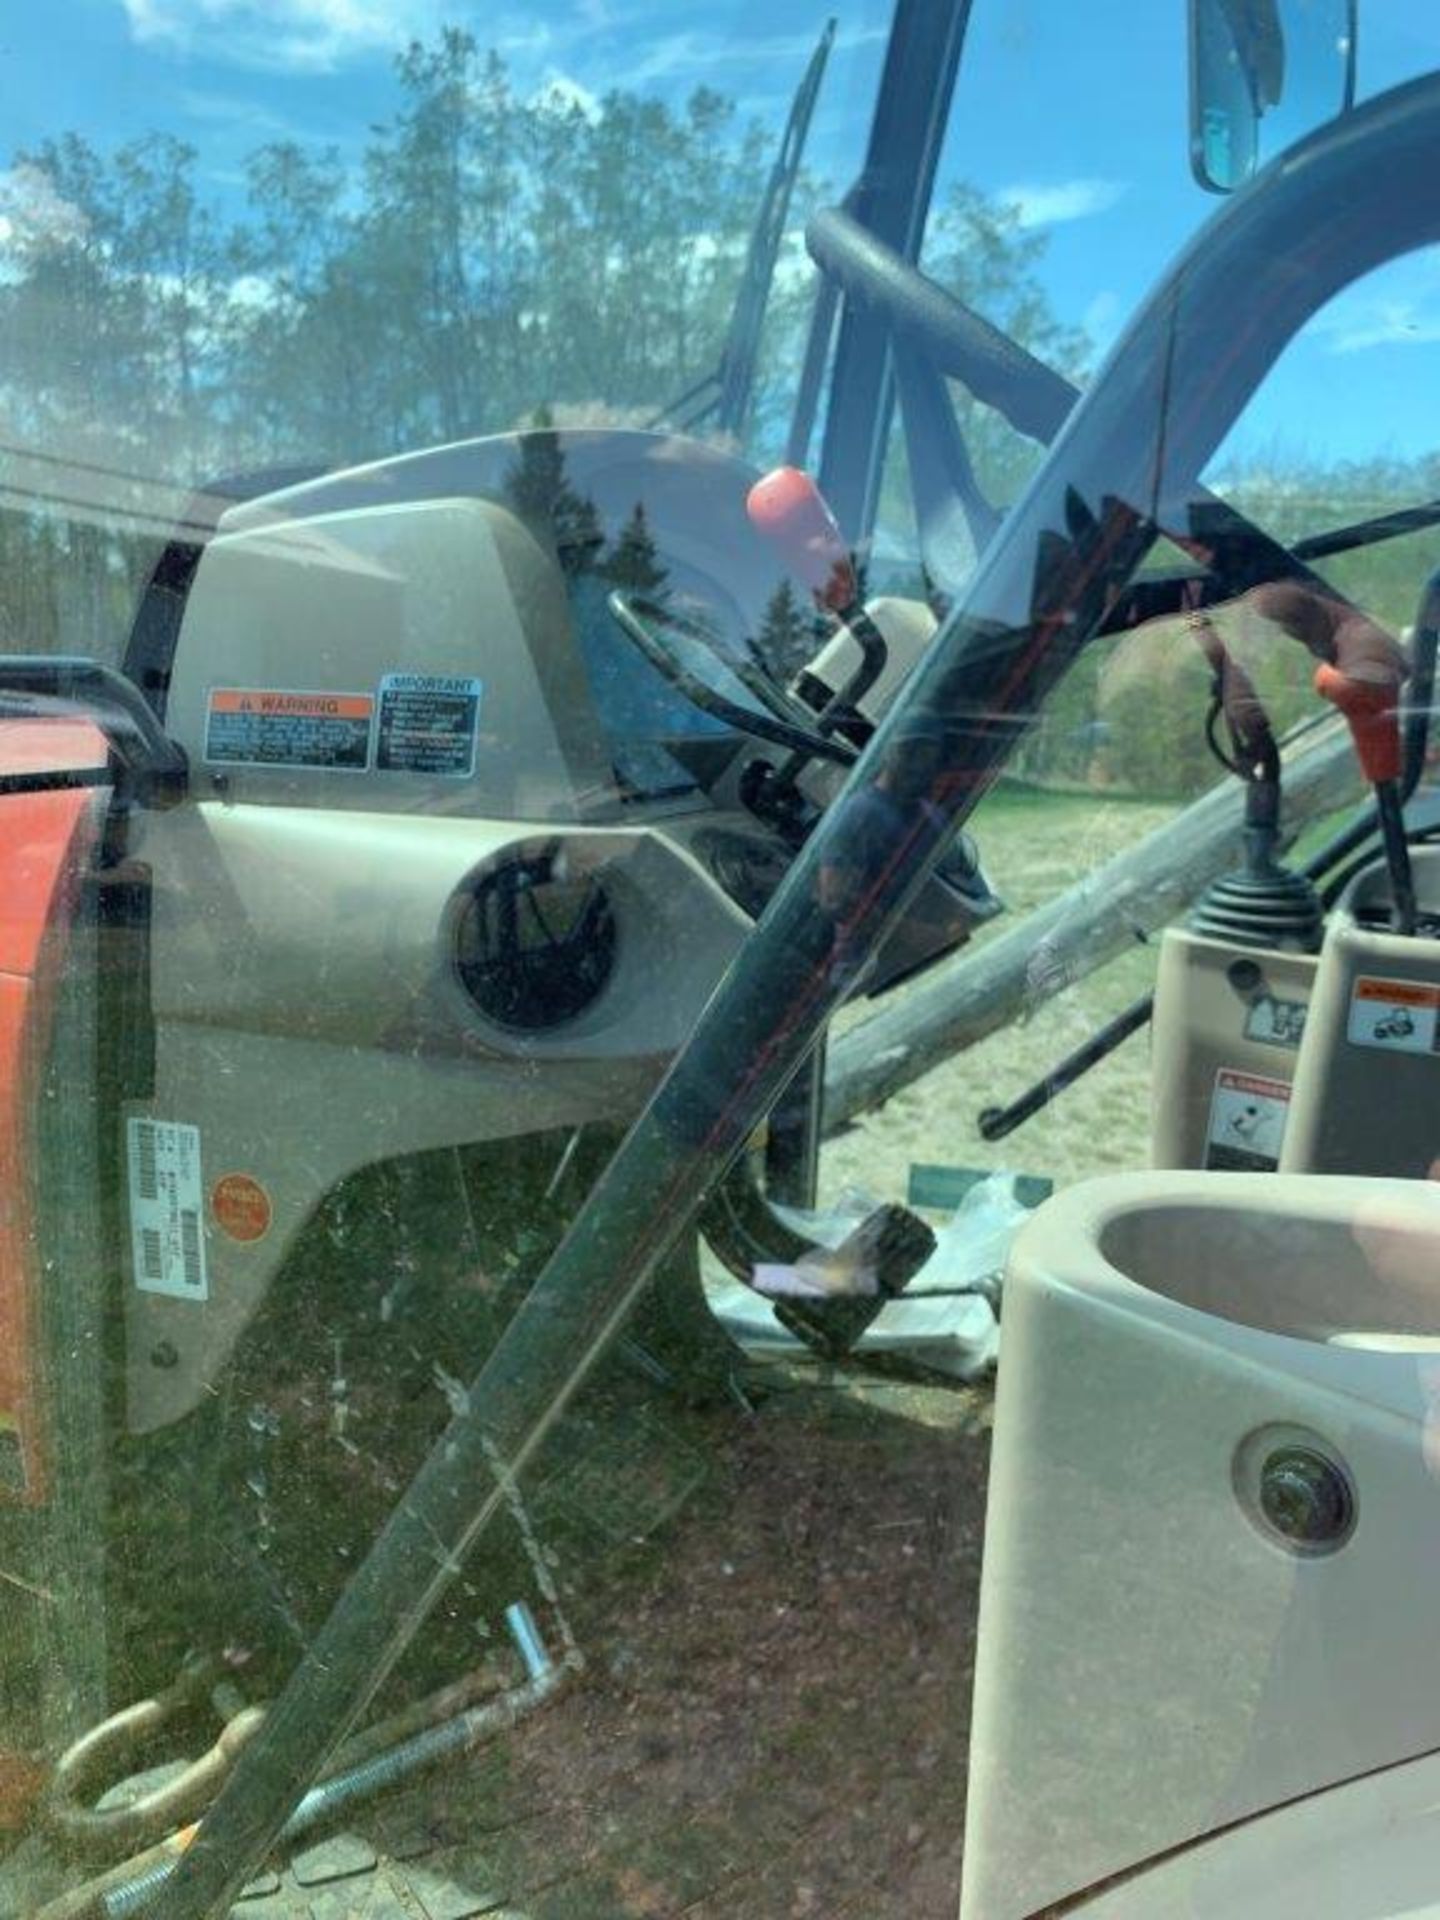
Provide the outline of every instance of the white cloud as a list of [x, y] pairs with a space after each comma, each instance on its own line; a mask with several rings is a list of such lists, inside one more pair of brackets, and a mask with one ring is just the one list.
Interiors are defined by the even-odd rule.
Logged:
[[0, 174], [0, 246], [7, 249], [16, 244], [50, 244], [82, 239], [88, 227], [83, 211], [57, 193], [51, 178], [43, 169], [24, 162]]
[[[667, 80], [690, 74], [701, 74], [730, 66], [761, 66], [774, 62], [805, 62], [814, 51], [819, 35], [810, 32], [771, 35], [767, 38], [689, 30], [663, 36], [649, 45], [626, 70], [626, 84], [638, 87], [657, 80]], [[843, 31], [836, 35], [837, 52], [887, 39], [888, 27], [875, 27]]]
[[235, 308], [247, 312], [262, 311], [274, 307], [277, 298], [274, 283], [268, 276], [249, 273], [232, 278], [228, 289], [231, 302]]
[[[575, 0], [569, 18], [557, 23], [539, 19], [519, 7], [487, 8], [478, 0], [119, 0], [136, 42], [183, 56], [200, 55], [260, 71], [329, 72], [356, 56], [392, 53], [414, 39], [433, 41], [445, 24], [465, 25], [508, 58], [536, 62], [559, 50], [654, 18], [653, 10], [602, 0]], [[639, 61], [626, 65], [626, 83], [632, 85], [762, 60], [805, 59], [816, 44], [813, 34], [778, 34], [762, 40], [702, 31], [679, 31], [640, 45]], [[856, 45], [883, 36], [883, 30], [866, 28], [839, 37], [841, 44]]]
[[[356, 57], [391, 54], [412, 40], [433, 41], [445, 25], [464, 25], [510, 60], [536, 64], [563, 49], [654, 23], [657, 10], [625, 0], [573, 0], [567, 18], [545, 21], [513, 4], [496, 9], [476, 0], [119, 0], [135, 42], [184, 57], [201, 55], [252, 70], [327, 73]], [[815, 33], [778, 33], [759, 38], [689, 28], [649, 39], [637, 34], [636, 57], [625, 64], [624, 84], [637, 86], [767, 62], [804, 62], [815, 49]], [[843, 31], [837, 37], [837, 51], [883, 40], [889, 29], [876, 26]]]
[[307, 130], [260, 100], [202, 89], [178, 88], [175, 94], [176, 105], [191, 119], [212, 127], [237, 131], [249, 139], [278, 140], [307, 138]]
[[532, 104], [549, 105], [561, 111], [577, 107], [586, 120], [593, 123], [599, 119], [601, 110], [599, 97], [577, 80], [555, 68], [549, 68], [542, 82], [532, 96]]
[[508, 60], [536, 60], [553, 49], [557, 35], [549, 22], [527, 21], [497, 30], [492, 28], [482, 36], [486, 48], [492, 46]]
[[1126, 183], [1103, 178], [1080, 177], [1052, 183], [1018, 183], [1001, 189], [996, 198], [1014, 211], [1021, 227], [1030, 228], [1067, 222], [1103, 213], [1116, 204], [1127, 190]]
[[141, 44], [167, 49], [183, 56], [198, 52], [248, 67], [272, 71], [326, 72], [359, 53], [391, 51], [415, 37], [434, 37], [446, 15], [444, 0], [122, 0], [133, 38]]
[[1427, 344], [1440, 340], [1440, 312], [1424, 311], [1417, 301], [1403, 299], [1374, 301], [1352, 318], [1316, 329], [1327, 339], [1331, 351], [1337, 354], [1347, 354], [1378, 346]]
[[1097, 357], [1106, 353], [1117, 337], [1125, 317], [1119, 296], [1113, 289], [1102, 289], [1092, 297], [1081, 316], [1080, 325]]
[[1332, 354], [1346, 355], [1378, 347], [1424, 345], [1440, 341], [1440, 248], [1423, 248], [1388, 263], [1333, 299], [1303, 330]]

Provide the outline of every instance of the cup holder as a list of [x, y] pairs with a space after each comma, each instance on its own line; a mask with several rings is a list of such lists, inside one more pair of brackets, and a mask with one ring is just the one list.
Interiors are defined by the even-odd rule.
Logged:
[[1440, 1192], [1411, 1183], [1346, 1181], [1343, 1200], [1317, 1182], [1261, 1175], [1262, 1188], [1252, 1205], [1235, 1193], [1210, 1200], [1155, 1197], [1115, 1209], [1098, 1229], [1098, 1250], [1104, 1263], [1133, 1284], [1184, 1307], [1253, 1329], [1313, 1342], [1377, 1350], [1420, 1350], [1440, 1341]]

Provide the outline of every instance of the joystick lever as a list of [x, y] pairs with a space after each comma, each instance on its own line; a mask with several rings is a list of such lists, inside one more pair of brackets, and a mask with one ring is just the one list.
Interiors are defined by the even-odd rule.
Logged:
[[1373, 787], [1392, 895], [1395, 930], [1405, 936], [1416, 932], [1417, 914], [1413, 876], [1405, 832], [1400, 783], [1403, 759], [1398, 695], [1409, 670], [1404, 654], [1390, 635], [1357, 609], [1325, 597], [1295, 583], [1279, 582], [1256, 588], [1249, 597], [1255, 607], [1305, 644], [1318, 660], [1313, 681], [1318, 693], [1336, 707], [1348, 722], [1361, 770]]

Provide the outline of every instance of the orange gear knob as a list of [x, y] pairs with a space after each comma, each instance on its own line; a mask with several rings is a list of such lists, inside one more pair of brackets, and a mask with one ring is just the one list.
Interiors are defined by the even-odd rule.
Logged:
[[1392, 677], [1360, 678], [1344, 672], [1327, 662], [1317, 666], [1313, 680], [1317, 691], [1343, 714], [1350, 728], [1358, 759], [1366, 778], [1373, 783], [1397, 780], [1402, 772], [1402, 750], [1398, 703], [1398, 684]]
[[791, 571], [808, 585], [821, 604], [840, 614], [853, 606], [858, 594], [858, 583], [847, 546], [827, 503], [812, 479], [799, 469], [782, 465], [754, 484], [747, 497], [747, 513], [753, 526], [777, 546]]

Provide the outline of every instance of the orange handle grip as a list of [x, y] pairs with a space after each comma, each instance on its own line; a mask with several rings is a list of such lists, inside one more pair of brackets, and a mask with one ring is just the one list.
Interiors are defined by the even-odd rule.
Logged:
[[840, 614], [851, 608], [858, 596], [858, 584], [848, 548], [829, 508], [812, 479], [800, 469], [781, 466], [765, 476], [750, 489], [745, 506], [752, 525], [779, 548], [791, 570], [810, 587], [819, 603]]
[[1315, 691], [1332, 703], [1344, 716], [1350, 728], [1358, 759], [1366, 778], [1373, 783], [1398, 780], [1403, 765], [1398, 703], [1398, 682], [1391, 677], [1357, 678], [1328, 663], [1321, 663], [1314, 672]]

